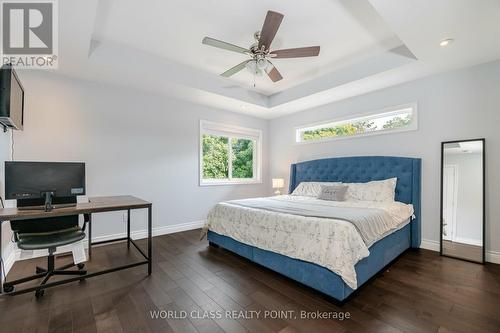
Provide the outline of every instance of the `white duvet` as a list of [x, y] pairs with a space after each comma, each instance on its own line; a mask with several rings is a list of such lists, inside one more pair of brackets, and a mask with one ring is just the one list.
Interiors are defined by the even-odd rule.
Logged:
[[[353, 289], [357, 289], [357, 282], [355, 268], [356, 263], [369, 255], [369, 247], [375, 242], [406, 225], [413, 212], [413, 206], [398, 202], [336, 201], [327, 201], [309, 197], [283, 195], [269, 198], [262, 198], [263, 208], [255, 208], [255, 199], [251, 199], [252, 207], [246, 207], [244, 201], [222, 202], [215, 206], [209, 213], [204, 230], [210, 230], [219, 234], [230, 237], [240, 242], [266, 250], [278, 253], [289, 257], [314, 263], [327, 268], [337, 274]], [[325, 216], [325, 212], [335, 211], [336, 207], [345, 208], [347, 207], [369, 212], [363, 222], [369, 224], [366, 229], [370, 231], [369, 238], [364, 240], [358, 228], [351, 222], [341, 219], [322, 217], [314, 217], [314, 215]], [[309, 212], [317, 211], [317, 214], [309, 213], [304, 216], [296, 207], [308, 207]], [[274, 211], [268, 207], [275, 206], [279, 200], [279, 211]], [[290, 212], [284, 212], [283, 207], [290, 207]], [[377, 217], [374, 211], [380, 213]]]

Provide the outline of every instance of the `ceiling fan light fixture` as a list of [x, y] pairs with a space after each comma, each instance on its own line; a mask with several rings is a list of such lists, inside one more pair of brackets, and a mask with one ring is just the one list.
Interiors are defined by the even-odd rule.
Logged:
[[[257, 60], [251, 60], [253, 61], [249, 61], [246, 65], [247, 70], [252, 74], [258, 76], [262, 76], [263, 74], [263, 69], [260, 68]], [[266, 65], [267, 67], [267, 63], [266, 61]]]
[[259, 70], [265, 71], [267, 69], [268, 65], [268, 61], [264, 58], [261, 58], [256, 61], [256, 65]]
[[257, 65], [255, 60], [251, 60], [253, 61], [249, 61], [246, 65], [247, 70], [253, 73], [257, 70]]

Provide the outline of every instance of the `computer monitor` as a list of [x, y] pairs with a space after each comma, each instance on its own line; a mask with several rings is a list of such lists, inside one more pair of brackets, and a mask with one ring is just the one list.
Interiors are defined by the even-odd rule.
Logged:
[[85, 163], [59, 162], [5, 162], [5, 193], [6, 199], [16, 199], [19, 207], [28, 207], [33, 208], [38, 205], [47, 211], [54, 209], [53, 203], [64, 205], [76, 203], [76, 196], [81, 195], [85, 195]]

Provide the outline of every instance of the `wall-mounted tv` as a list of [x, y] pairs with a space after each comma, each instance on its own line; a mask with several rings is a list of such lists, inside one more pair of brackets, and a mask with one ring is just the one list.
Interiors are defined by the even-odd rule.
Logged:
[[24, 110], [24, 89], [14, 69], [9, 65], [4, 65], [0, 70], [0, 124], [4, 126], [4, 128], [9, 128], [19, 130], [23, 130]]

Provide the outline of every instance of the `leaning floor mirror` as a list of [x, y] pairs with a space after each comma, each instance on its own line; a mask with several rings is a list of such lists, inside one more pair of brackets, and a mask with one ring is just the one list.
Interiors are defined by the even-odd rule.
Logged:
[[441, 255], [462, 259], [475, 262], [484, 263], [485, 197], [485, 139], [480, 139], [443, 142], [441, 149], [441, 241]]

